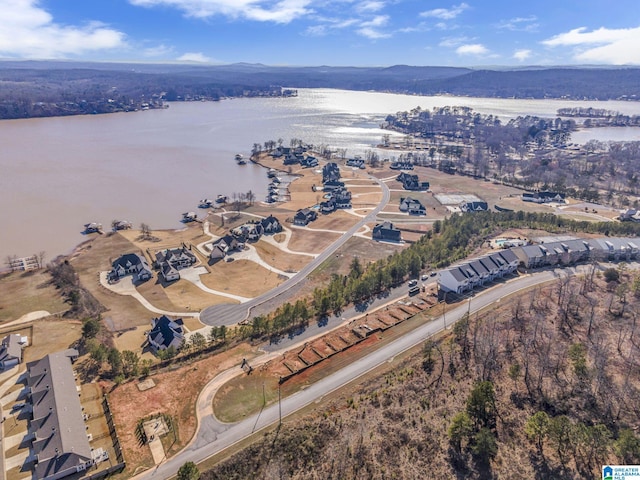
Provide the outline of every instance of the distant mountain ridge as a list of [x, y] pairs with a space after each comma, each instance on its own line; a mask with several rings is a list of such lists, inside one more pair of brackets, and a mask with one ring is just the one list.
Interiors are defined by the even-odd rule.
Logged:
[[[604, 100], [617, 99], [640, 100], [640, 67], [530, 67], [483, 69], [437, 66], [396, 65], [387, 67], [275, 66], [242, 63], [221, 65], [98, 63], [63, 61], [0, 61], [0, 81], [4, 83], [0, 95], [0, 118], [22, 118], [36, 116], [69, 115], [80, 113], [108, 113], [115, 97], [122, 109], [135, 108], [147, 98], [164, 94], [165, 100], [205, 99], [216, 100], [223, 97], [278, 95], [280, 87], [297, 88], [329, 88], [427, 95], [445, 95], [508, 98], [552, 98]], [[60, 102], [65, 102], [65, 108], [61, 108]]]

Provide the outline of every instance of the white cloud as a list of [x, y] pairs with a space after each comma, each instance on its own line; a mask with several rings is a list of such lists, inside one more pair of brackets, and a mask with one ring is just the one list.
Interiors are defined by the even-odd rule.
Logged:
[[387, 38], [391, 37], [391, 34], [382, 32], [373, 28], [369, 27], [363, 27], [357, 30], [357, 32], [360, 35], [370, 39], [378, 39]]
[[388, 23], [389, 17], [386, 15], [378, 15], [370, 20], [366, 21], [360, 23], [360, 28], [357, 29], [357, 33], [365, 37], [370, 39], [374, 39], [389, 38], [391, 34], [380, 31], [379, 28], [384, 26]]
[[373, 12], [377, 12], [381, 10], [385, 7], [385, 2], [379, 1], [369, 0], [371, 1], [365, 1], [360, 3], [355, 7], [356, 11], [360, 13]]
[[322, 18], [321, 21], [326, 23], [311, 26], [307, 27], [304, 33], [309, 36], [323, 36], [328, 34], [335, 30], [338, 30], [350, 27], [358, 24], [361, 22], [359, 20], [351, 18], [345, 19], [336, 19]]
[[469, 5], [465, 3], [461, 3], [460, 5], [455, 6], [455, 5], [448, 9], [444, 8], [438, 8], [426, 11], [420, 13], [420, 16], [425, 17], [431, 17], [440, 19], [445, 20], [450, 20], [455, 18], [461, 14], [461, 13], [469, 8]]
[[379, 15], [368, 21], [363, 22], [360, 24], [364, 27], [378, 27], [386, 25], [388, 23], [389, 17], [386, 15]]
[[176, 60], [184, 62], [203, 63], [212, 63], [214, 60], [206, 56], [200, 52], [188, 52], [177, 58]]
[[307, 8], [313, 0], [281, 0], [275, 3], [267, 0], [128, 0], [131, 4], [143, 7], [154, 7], [159, 6], [175, 8], [182, 11], [189, 17], [206, 18], [217, 15], [221, 15], [233, 18], [241, 18], [258, 21], [281, 23], [288, 23], [297, 18], [310, 14], [312, 10]]
[[480, 44], [467, 44], [459, 46], [456, 50], [457, 55], [467, 55], [482, 56], [486, 55], [490, 53], [488, 49], [484, 45]]
[[174, 52], [174, 47], [168, 46], [163, 44], [153, 47], [149, 47], [142, 50], [142, 54], [146, 57], [161, 57], [169, 55]]
[[537, 22], [537, 17], [533, 15], [526, 17], [518, 17], [503, 21], [496, 26], [500, 29], [506, 29], [512, 31], [537, 32], [539, 25]]
[[621, 29], [610, 29], [602, 27], [596, 30], [589, 31], [584, 27], [580, 27], [545, 40], [541, 43], [549, 47], [568, 46], [575, 46], [574, 59], [578, 61], [611, 64], [640, 64], [640, 50], [638, 46], [640, 42], [640, 27]]
[[522, 62], [530, 57], [532, 53], [532, 51], [528, 49], [519, 49], [514, 52], [513, 57], [515, 59]]
[[107, 50], [125, 47], [125, 34], [98, 22], [90, 22], [83, 26], [63, 25], [56, 23], [51, 14], [39, 6], [38, 0], [0, 0], [0, 55], [22, 58], [63, 58], [94, 51]]
[[450, 48], [455, 47], [470, 41], [471, 39], [465, 36], [462, 36], [458, 37], [447, 37], [443, 38], [439, 44], [439, 46], [443, 47], [447, 47]]

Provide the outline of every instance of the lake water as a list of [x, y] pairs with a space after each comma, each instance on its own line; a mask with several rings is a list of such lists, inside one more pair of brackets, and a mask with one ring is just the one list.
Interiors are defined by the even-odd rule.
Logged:
[[[85, 238], [80, 233], [85, 222], [100, 222], [107, 230], [113, 219], [129, 220], [137, 227], [143, 221], [153, 229], [180, 228], [181, 212], [197, 211], [197, 200], [252, 190], [260, 201], [266, 194], [268, 181], [264, 169], [251, 164], [239, 166], [233, 161], [236, 152], [248, 156], [253, 144], [282, 138], [288, 146], [290, 138], [299, 138], [309, 143], [347, 149], [347, 155], [362, 154], [380, 141], [385, 132], [378, 127], [387, 114], [419, 107], [424, 109], [449, 105], [467, 105], [482, 113], [496, 115], [505, 120], [518, 115], [554, 116], [558, 108], [575, 106], [603, 108], [629, 114], [640, 114], [640, 102], [581, 102], [557, 100], [522, 100], [437, 96], [429, 97], [322, 89], [302, 89], [296, 98], [235, 99], [218, 102], [172, 103], [169, 109], [105, 115], [1, 121], [0, 129], [0, 264], [9, 255], [26, 256], [44, 250], [48, 258], [68, 252]], [[640, 140], [640, 129], [635, 129], [628, 140]], [[607, 140], [597, 134], [597, 129], [590, 129], [596, 139]], [[623, 129], [612, 129], [611, 133], [622, 134]]]

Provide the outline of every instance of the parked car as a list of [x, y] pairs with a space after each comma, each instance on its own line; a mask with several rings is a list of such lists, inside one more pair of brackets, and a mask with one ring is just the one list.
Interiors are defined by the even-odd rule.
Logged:
[[414, 279], [408, 282], [408, 286], [411, 287], [415, 287], [417, 285], [418, 281]]

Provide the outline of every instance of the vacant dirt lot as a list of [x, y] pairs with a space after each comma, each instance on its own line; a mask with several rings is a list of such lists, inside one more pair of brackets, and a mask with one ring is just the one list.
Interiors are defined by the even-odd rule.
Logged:
[[340, 210], [338, 210], [327, 215], [319, 214], [317, 220], [308, 225], [308, 230], [319, 229], [323, 229], [341, 231], [346, 231], [358, 222], [360, 219], [353, 215]]
[[138, 444], [135, 432], [136, 425], [139, 419], [157, 413], [167, 413], [177, 421], [177, 439], [167, 456], [172, 455], [185, 446], [195, 433], [196, 419], [194, 414], [195, 402], [199, 393], [206, 384], [220, 372], [237, 365], [239, 369], [242, 358], [250, 359], [253, 355], [248, 344], [243, 344], [228, 351], [213, 355], [181, 368], [152, 376], [156, 386], [143, 392], [138, 391], [137, 381], [128, 382], [116, 388], [108, 395], [120, 440], [128, 466], [123, 478], [130, 478], [136, 466], [153, 467], [153, 460], [148, 446]]
[[[296, 229], [292, 229], [292, 235], [289, 244], [289, 249], [296, 251], [312, 253], [321, 253], [342, 234], [326, 232], [317, 232], [307, 229]], [[313, 228], [313, 221], [311, 225]]]
[[43, 270], [27, 272], [14, 272], [0, 276], [0, 322], [15, 320], [30, 312], [44, 310], [53, 313], [65, 311], [69, 308], [59, 294], [56, 288], [50, 285], [50, 275]]
[[274, 267], [285, 272], [296, 272], [300, 270], [312, 260], [312, 256], [290, 254], [283, 251], [271, 244], [261, 240], [254, 244], [253, 244], [262, 260]]
[[232, 262], [219, 261], [211, 267], [211, 274], [202, 276], [201, 279], [206, 286], [212, 289], [246, 297], [255, 297], [279, 285], [286, 278], [281, 278], [278, 274], [271, 272], [251, 261], [247, 260], [236, 260]]

